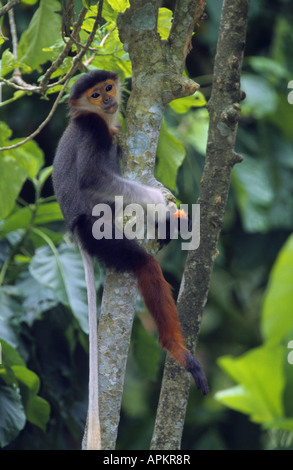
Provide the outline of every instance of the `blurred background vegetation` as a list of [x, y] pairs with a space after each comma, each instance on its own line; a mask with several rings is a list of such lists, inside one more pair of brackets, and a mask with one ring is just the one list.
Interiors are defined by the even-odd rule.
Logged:
[[[253, 0], [251, 3], [242, 81], [247, 97], [243, 103], [236, 149], [245, 160], [234, 168], [228, 206], [196, 353], [206, 369], [211, 390], [210, 396], [203, 399], [192, 384], [181, 449], [256, 449], [291, 448], [293, 426], [293, 360], [290, 353], [293, 348], [293, 246], [293, 106], [288, 103], [289, 83], [293, 78], [293, 6], [290, 0]], [[86, 308], [86, 296], [80, 257], [65, 227], [53, 194], [50, 172], [56, 146], [67, 121], [67, 106], [60, 104], [53, 118], [35, 140], [18, 149], [0, 153], [0, 267], [0, 334], [2, 357], [0, 368], [0, 447], [8, 449], [79, 449], [87, 408], [88, 364]], [[194, 204], [199, 194], [209, 116], [204, 103], [209, 100], [222, 0], [207, 0], [207, 19], [200, 24], [193, 39], [193, 49], [187, 57], [186, 72], [201, 85], [201, 93], [192, 101], [173, 103], [167, 108], [158, 149], [157, 176], [185, 203]], [[165, 354], [157, 344], [155, 328], [142, 303], [138, 300], [123, 400], [118, 442], [118, 449], [148, 449], [153, 427]], [[56, 94], [22, 96], [4, 83], [2, 91], [0, 146], [8, 145], [30, 134], [48, 114]], [[36, 64], [30, 55], [26, 36], [33, 14], [44, 5], [33, 0], [22, 3], [15, 9], [15, 19], [18, 31], [23, 74], [28, 82], [36, 81], [60, 49], [47, 15], [47, 27], [52, 42], [42, 45], [48, 55]], [[90, 66], [119, 71], [126, 88], [130, 88], [131, 69], [127, 54], [123, 50], [115, 31], [101, 48], [101, 40], [114, 24], [120, 1], [107, 0], [104, 14], [105, 24], [94, 40], [100, 52]], [[186, 254], [180, 250], [180, 241], [174, 241], [158, 255], [166, 277], [177, 296]], [[2, 76], [8, 79], [15, 65], [8, 52], [11, 47], [8, 19], [2, 21], [2, 34], [8, 38], [2, 45]], [[103, 283], [103, 269], [96, 264], [97, 290], [101, 298]], [[170, 15], [162, 9], [161, 36], [168, 30]], [[92, 20], [90, 14], [81, 34], [81, 41], [87, 37]], [[161, 6], [172, 9], [174, 1], [164, 1]], [[49, 14], [56, 16], [57, 0], [52, 0], [55, 10]], [[66, 73], [66, 63], [56, 76]], [[76, 1], [77, 11], [82, 1]]]

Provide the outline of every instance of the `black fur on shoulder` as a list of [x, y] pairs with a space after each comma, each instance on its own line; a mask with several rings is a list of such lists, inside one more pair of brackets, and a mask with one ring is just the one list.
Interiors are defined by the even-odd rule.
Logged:
[[114, 72], [105, 71], [101, 70], [95, 70], [81, 76], [75, 83], [72, 88], [70, 94], [70, 100], [75, 100], [79, 98], [85, 91], [91, 88], [96, 84], [104, 81], [107, 79], [111, 79], [115, 81], [118, 80], [118, 74]]

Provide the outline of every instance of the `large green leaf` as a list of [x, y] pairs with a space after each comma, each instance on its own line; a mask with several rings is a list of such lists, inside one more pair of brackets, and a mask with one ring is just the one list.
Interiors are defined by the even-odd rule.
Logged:
[[32, 219], [32, 207], [27, 207], [21, 208], [17, 210], [7, 217], [1, 226], [0, 237], [5, 237], [9, 232], [28, 227]]
[[0, 408], [1, 412], [0, 427], [0, 447], [4, 447], [16, 438], [19, 433], [24, 427], [26, 422], [26, 418], [24, 410], [22, 405], [21, 398], [18, 391], [6, 386], [0, 385]]
[[238, 206], [241, 214], [242, 222], [246, 231], [251, 232], [265, 232], [270, 228], [269, 221], [270, 210], [274, 197], [274, 193], [272, 189], [266, 164], [262, 161], [245, 156], [244, 160], [241, 164], [234, 167], [232, 177], [232, 185], [235, 193]]
[[119, 33], [117, 27], [115, 30], [115, 23], [108, 23], [97, 33], [96, 37], [98, 44], [98, 49], [99, 53], [97, 54], [92, 62], [92, 65], [97, 68], [114, 71], [118, 72], [122, 79], [124, 79], [131, 76], [131, 64], [129, 54], [124, 49], [119, 37]]
[[38, 282], [49, 288], [54, 290], [56, 296], [61, 303], [69, 307], [78, 321], [83, 331], [88, 333], [88, 320], [87, 297], [84, 270], [80, 254], [77, 250], [62, 248], [60, 252], [52, 252], [50, 248], [46, 247], [38, 249], [30, 264], [29, 268], [32, 275]]
[[[39, 377], [32, 371], [28, 369], [16, 349], [15, 349], [9, 344], [1, 339], [1, 343], [3, 356], [3, 361], [2, 368], [0, 365], [0, 375], [6, 384], [12, 386], [15, 390], [16, 388], [20, 391], [21, 403], [24, 407], [27, 419], [32, 423], [45, 430], [47, 421], [49, 420], [50, 407], [47, 401], [38, 396], [40, 385]], [[17, 422], [13, 424], [16, 433], [18, 428]], [[18, 395], [15, 397], [17, 402], [19, 398]], [[0, 393], [0, 404], [1, 402], [1, 391]], [[1, 411], [1, 420], [2, 418], [2, 409]]]
[[29, 73], [31, 72], [31, 68], [27, 65], [20, 62], [16, 60], [12, 52], [10, 52], [8, 48], [3, 53], [1, 59], [1, 75], [4, 77], [8, 74], [12, 72], [16, 67], [21, 69], [23, 73]]
[[166, 186], [172, 190], [176, 189], [176, 183], [177, 173], [179, 168], [182, 164], [185, 157], [185, 150], [181, 142], [168, 131], [168, 130], [164, 120], [162, 124], [158, 145], [157, 152], [158, 164], [156, 170], [156, 175], [159, 180]]
[[52, 289], [47, 288], [33, 277], [31, 275], [27, 269], [21, 272], [16, 281], [16, 284], [10, 288], [14, 297], [18, 297], [21, 301], [22, 312], [19, 316], [19, 321], [27, 324], [31, 326], [37, 318], [39, 318], [42, 313], [54, 307], [59, 303]]
[[114, 10], [120, 12], [124, 12], [127, 7], [128, 9], [129, 5], [129, 0], [106, 0], [113, 9]]
[[[8, 216], [14, 207], [15, 201], [21, 189], [24, 182], [27, 178], [34, 178], [38, 173], [44, 162], [44, 158], [42, 150], [38, 147], [37, 143], [33, 141], [30, 141], [20, 147], [13, 149], [1, 152], [0, 157], [0, 172], [1, 176], [0, 181], [0, 220]], [[0, 146], [9, 146], [17, 143], [19, 139], [10, 140], [12, 132], [10, 128], [4, 122], [0, 122]]]
[[168, 39], [172, 23], [172, 18], [173, 14], [172, 11], [167, 8], [159, 8], [158, 19], [158, 32], [160, 35], [162, 40], [164, 40]]
[[50, 407], [47, 401], [38, 396], [40, 385], [40, 381], [38, 376], [32, 371], [23, 366], [15, 365], [12, 368], [21, 390], [21, 393], [27, 418], [31, 423], [36, 425], [45, 431], [47, 422], [49, 421]]
[[[200, 109], [193, 113], [188, 113], [182, 117], [181, 123], [178, 130], [179, 134], [182, 135], [182, 140], [185, 141], [193, 147], [199, 154], [204, 155], [206, 154], [206, 150], [208, 134], [209, 120], [208, 110], [204, 108]], [[181, 109], [183, 112], [184, 106], [193, 106], [189, 100], [183, 103], [179, 103]], [[176, 104], [177, 100], [176, 100], [170, 104], [174, 103], [175, 108], [177, 106]], [[193, 99], [193, 103], [195, 101], [193, 97], [188, 97]], [[179, 102], [182, 100], [178, 100]]]
[[263, 118], [265, 116], [274, 113], [276, 110], [278, 102], [278, 96], [274, 88], [264, 76], [255, 75], [251, 74], [244, 74], [241, 80], [241, 87], [246, 94], [246, 98], [243, 102], [242, 107], [242, 115], [251, 115], [257, 119]]
[[268, 286], [264, 298], [262, 313], [262, 320], [261, 327], [263, 336], [266, 341], [273, 344], [278, 344], [283, 340], [288, 338], [288, 340], [293, 338], [292, 306], [293, 304], [293, 236], [291, 235], [280, 252], [271, 272]]
[[226, 357], [220, 358], [219, 363], [221, 367], [238, 385], [230, 389], [216, 393], [216, 399], [222, 403], [236, 410], [250, 415], [251, 419], [255, 422], [264, 423], [268, 426], [275, 420], [283, 417], [282, 393], [284, 389], [284, 379], [283, 364], [285, 349], [279, 346], [273, 347], [262, 346], [249, 352], [238, 358]]
[[202, 93], [197, 91], [193, 95], [174, 100], [174, 101], [170, 102], [169, 106], [176, 112], [179, 114], [182, 114], [188, 112], [191, 108], [196, 107], [202, 107], [206, 105], [206, 100], [203, 94]]
[[18, 346], [18, 340], [16, 332], [17, 331], [16, 322], [15, 320], [21, 318], [24, 313], [24, 309], [20, 302], [12, 295], [10, 286], [1, 286], [0, 291], [0, 327], [1, 337], [14, 346]]
[[60, 11], [61, 7], [60, 3], [56, 0], [41, 0], [39, 7], [33, 16], [29, 26], [21, 36], [18, 48], [20, 60], [30, 66], [34, 69], [38, 69], [40, 65], [51, 59], [52, 61], [52, 52], [42, 50], [52, 45], [60, 38], [61, 16], [58, 12]]
[[12, 210], [14, 206], [17, 197], [25, 180], [26, 180], [28, 175], [26, 171], [22, 168], [20, 168], [15, 159], [11, 157], [7, 156], [0, 156], [0, 172], [1, 176], [0, 181], [0, 220], [6, 217]]

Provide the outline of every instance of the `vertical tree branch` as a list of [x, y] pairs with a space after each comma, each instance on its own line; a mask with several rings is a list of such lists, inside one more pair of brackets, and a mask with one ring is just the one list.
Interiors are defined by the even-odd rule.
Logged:
[[[131, 274], [125, 273], [118, 275], [112, 270], [108, 270], [106, 276], [101, 309], [99, 320], [98, 336], [99, 354], [99, 391], [100, 399], [99, 408], [101, 427], [102, 449], [109, 450], [114, 450], [115, 448], [120, 417], [120, 411], [123, 389], [125, 373], [129, 348], [132, 325], [135, 309], [137, 289], [136, 282]], [[83, 439], [83, 449], [86, 449], [87, 441], [87, 425]]]
[[[249, 0], [224, 0], [215, 63], [212, 92], [208, 107], [210, 118], [206, 160], [201, 182], [202, 184], [199, 200], [201, 215], [201, 223], [200, 230], [201, 240], [199, 248], [195, 251], [189, 251], [186, 263], [177, 305], [179, 314], [188, 346], [194, 350], [200, 327], [204, 307], [206, 303], [212, 270], [214, 262], [219, 236], [223, 222], [230, 184], [232, 168], [234, 164], [241, 161], [241, 157], [234, 153], [234, 149], [240, 110], [241, 93], [240, 86], [240, 78], [246, 34]], [[185, 371], [178, 367], [171, 358], [167, 357], [152, 444], [152, 449], [180, 449], [190, 381]]]

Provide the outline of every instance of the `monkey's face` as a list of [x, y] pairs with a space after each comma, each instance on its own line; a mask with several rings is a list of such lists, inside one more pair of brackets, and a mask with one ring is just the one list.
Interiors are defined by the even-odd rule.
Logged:
[[112, 114], [116, 112], [118, 107], [117, 92], [117, 86], [115, 81], [108, 79], [104, 81], [97, 84], [85, 92], [85, 97], [88, 103], [88, 110], [91, 110], [93, 112]]

